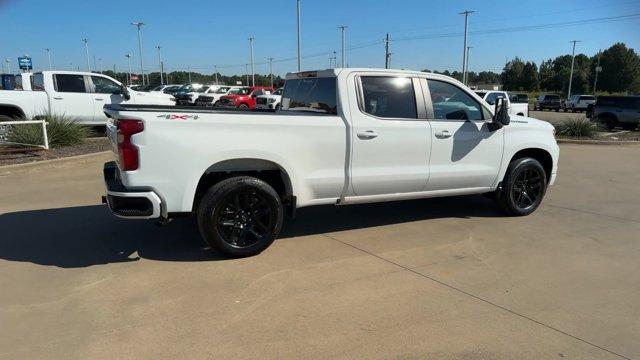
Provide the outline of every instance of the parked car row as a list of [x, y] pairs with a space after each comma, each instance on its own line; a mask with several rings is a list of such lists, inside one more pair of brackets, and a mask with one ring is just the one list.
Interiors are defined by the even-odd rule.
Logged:
[[478, 90], [474, 92], [490, 105], [495, 105], [496, 101], [501, 98], [506, 101], [509, 114], [513, 115], [528, 116], [529, 114], [528, 102], [528, 98], [526, 94], [515, 94], [504, 91], [491, 90], [487, 91], [483, 90]]

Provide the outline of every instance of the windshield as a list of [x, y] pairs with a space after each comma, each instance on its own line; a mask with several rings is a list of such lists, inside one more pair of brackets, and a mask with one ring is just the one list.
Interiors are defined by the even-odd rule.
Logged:
[[165, 87], [165, 85], [160, 85], [152, 89], [152, 91], [162, 91]]
[[238, 89], [233, 89], [229, 91], [229, 94], [232, 95], [246, 95], [250, 94], [251, 90], [250, 88], [236, 88]]
[[204, 86], [202, 87], [195, 92], [202, 93], [206, 92], [206, 91], [210, 88], [206, 86]]
[[277, 89], [274, 93], [273, 91], [273, 95], [282, 95], [283, 91], [283, 88], [279, 88], [281, 89]]
[[230, 88], [228, 87], [222, 87], [215, 91], [216, 94], [226, 94], [228, 92]]
[[477, 91], [475, 92], [479, 97], [484, 98], [484, 97], [486, 94], [486, 92], [481, 91]]

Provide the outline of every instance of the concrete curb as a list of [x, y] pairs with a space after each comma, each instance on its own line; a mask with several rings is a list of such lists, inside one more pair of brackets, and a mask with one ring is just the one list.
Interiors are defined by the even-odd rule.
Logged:
[[586, 140], [568, 139], [564, 139], [558, 138], [556, 140], [558, 144], [572, 144], [595, 145], [606, 145], [629, 146], [640, 146], [640, 141], [614, 141], [592, 140]]
[[104, 151], [102, 152], [93, 153], [48, 160], [36, 161], [28, 163], [16, 164], [0, 166], [0, 176], [5, 176], [13, 174], [22, 173], [38, 170], [60, 167], [73, 163], [75, 164], [80, 163], [84, 163], [101, 160], [107, 161], [115, 159], [112, 151]]

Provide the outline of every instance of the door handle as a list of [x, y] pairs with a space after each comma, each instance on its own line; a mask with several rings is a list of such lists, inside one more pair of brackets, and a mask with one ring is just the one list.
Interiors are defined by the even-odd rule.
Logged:
[[53, 99], [60, 100], [64, 99], [62, 98], [64, 97], [53, 97]]
[[437, 132], [435, 133], [435, 137], [439, 139], [445, 139], [450, 137], [453, 135], [446, 130], [442, 130], [444, 131]]
[[103, 101], [105, 99], [101, 98], [95, 98], [95, 100], [99, 101]]
[[371, 130], [366, 130], [368, 131], [362, 132], [357, 134], [358, 138], [365, 140], [376, 138], [378, 135], [377, 133]]

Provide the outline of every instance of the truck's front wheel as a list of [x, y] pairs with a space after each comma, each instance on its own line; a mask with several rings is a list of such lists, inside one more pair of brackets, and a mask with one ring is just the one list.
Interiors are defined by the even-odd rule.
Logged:
[[259, 179], [246, 176], [241, 176], [224, 180], [211, 187], [201, 200], [197, 211], [199, 230], [204, 239], [213, 249], [233, 257], [244, 257], [258, 254], [267, 248], [276, 238], [282, 226], [283, 218], [283, 208], [278, 194], [270, 185]]
[[502, 183], [502, 187], [497, 193], [496, 199], [498, 203], [504, 211], [511, 215], [520, 216], [528, 215], [536, 210], [540, 204], [545, 194], [547, 186], [547, 179], [545, 171], [543, 167], [538, 160], [531, 158], [522, 158], [511, 161]]

